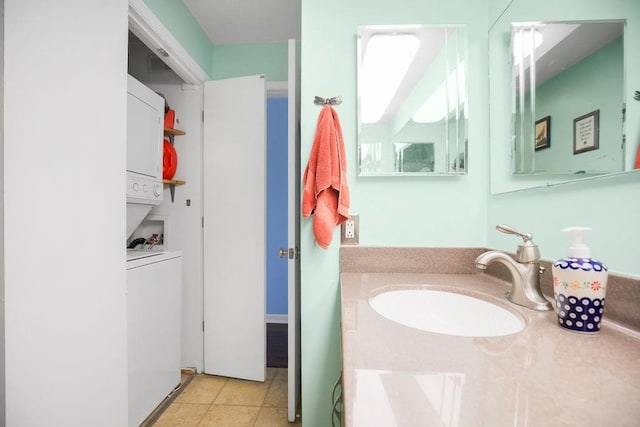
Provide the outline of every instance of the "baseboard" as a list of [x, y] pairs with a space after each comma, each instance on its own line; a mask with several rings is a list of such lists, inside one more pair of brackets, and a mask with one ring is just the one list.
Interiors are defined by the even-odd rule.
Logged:
[[266, 317], [266, 323], [289, 324], [288, 323], [288, 315], [286, 314], [267, 314]]

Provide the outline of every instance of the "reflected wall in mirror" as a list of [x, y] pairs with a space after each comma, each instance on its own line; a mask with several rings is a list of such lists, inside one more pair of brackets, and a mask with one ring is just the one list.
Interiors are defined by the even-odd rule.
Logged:
[[358, 33], [358, 172], [360, 176], [459, 175], [466, 173], [467, 143], [467, 114], [468, 108], [467, 89], [468, 39], [466, 25], [431, 26], [407, 25], [403, 26], [360, 26]]
[[[511, 58], [512, 82], [511, 99], [513, 147], [513, 174], [564, 174], [593, 175], [624, 171], [623, 127], [624, 97], [624, 20], [609, 20], [600, 22], [590, 21], [515, 23], [511, 24]], [[590, 126], [574, 129], [577, 118], [597, 111], [598, 123], [589, 122]], [[579, 136], [589, 131], [588, 141], [600, 141], [599, 146], [579, 147], [589, 142]]]

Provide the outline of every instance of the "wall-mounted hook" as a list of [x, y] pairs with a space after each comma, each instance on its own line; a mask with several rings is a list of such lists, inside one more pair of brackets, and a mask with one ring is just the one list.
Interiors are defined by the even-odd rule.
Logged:
[[324, 98], [317, 96], [315, 96], [314, 100], [314, 104], [319, 105], [340, 105], [342, 102], [341, 96], [338, 96], [330, 98]]

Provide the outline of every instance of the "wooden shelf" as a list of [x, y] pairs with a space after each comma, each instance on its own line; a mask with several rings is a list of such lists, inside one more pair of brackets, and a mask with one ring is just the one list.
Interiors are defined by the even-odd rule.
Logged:
[[177, 186], [186, 184], [186, 181], [180, 180], [174, 180], [162, 179], [163, 183], [166, 184], [177, 185]]
[[185, 134], [187, 133], [181, 130], [172, 128], [164, 128], [164, 133], [167, 134], [177, 136], [187, 135]]
[[186, 184], [186, 181], [180, 180], [173, 180], [163, 179], [163, 184], [168, 184], [169, 186], [171, 201], [173, 204], [175, 197], [175, 187], [178, 186]]

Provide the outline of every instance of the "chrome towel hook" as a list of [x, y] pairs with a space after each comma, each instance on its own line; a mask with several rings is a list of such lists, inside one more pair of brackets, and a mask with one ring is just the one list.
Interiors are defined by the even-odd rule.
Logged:
[[338, 96], [330, 98], [324, 98], [317, 96], [315, 96], [314, 100], [314, 104], [319, 105], [340, 105], [342, 102], [341, 96]]

